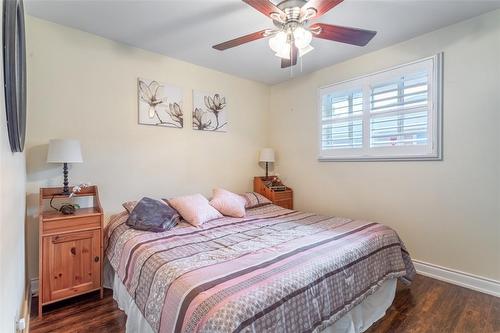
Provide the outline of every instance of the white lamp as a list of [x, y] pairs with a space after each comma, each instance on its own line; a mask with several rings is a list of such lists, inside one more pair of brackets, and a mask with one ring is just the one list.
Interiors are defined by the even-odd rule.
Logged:
[[271, 148], [263, 148], [260, 152], [259, 162], [265, 162], [266, 168], [266, 178], [268, 178], [268, 163], [276, 162], [275, 161], [275, 153], [273, 149]]
[[64, 194], [69, 194], [68, 181], [68, 163], [82, 163], [83, 161], [81, 150], [80, 142], [78, 140], [66, 139], [52, 139], [49, 143], [47, 158], [47, 163], [63, 163], [64, 186], [63, 189]]

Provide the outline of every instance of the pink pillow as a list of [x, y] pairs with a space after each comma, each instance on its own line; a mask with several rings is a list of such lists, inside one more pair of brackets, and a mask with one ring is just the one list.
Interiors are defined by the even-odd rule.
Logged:
[[221, 213], [226, 216], [237, 217], [245, 217], [245, 208], [246, 200], [242, 196], [220, 188], [218, 188], [213, 190], [213, 197], [209, 204], [216, 209]]
[[221, 213], [211, 206], [210, 206], [208, 201], [203, 195], [199, 194], [195, 194], [193, 195], [185, 196], [173, 198], [168, 200], [169, 205], [175, 209], [182, 217], [185, 220], [189, 223], [195, 226], [199, 226], [206, 222], [223, 216]]

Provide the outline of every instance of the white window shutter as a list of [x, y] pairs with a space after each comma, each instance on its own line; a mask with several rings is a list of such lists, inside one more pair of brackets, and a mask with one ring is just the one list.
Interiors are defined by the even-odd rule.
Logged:
[[441, 112], [438, 108], [441, 88], [440, 67], [441, 54], [425, 59], [326, 87], [320, 89], [319, 131], [320, 135], [319, 146], [319, 160], [391, 159], [440, 159], [440, 153], [440, 136], [440, 126]]

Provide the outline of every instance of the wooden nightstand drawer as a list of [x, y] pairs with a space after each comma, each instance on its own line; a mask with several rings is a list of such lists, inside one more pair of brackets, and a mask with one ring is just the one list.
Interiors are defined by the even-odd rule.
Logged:
[[290, 199], [282, 200], [278, 200], [273, 202], [274, 204], [282, 207], [288, 209], [293, 209], [293, 202], [291, 198]]
[[70, 216], [72, 218], [47, 220], [43, 221], [43, 235], [68, 232], [77, 231], [84, 229], [96, 229], [100, 228], [101, 224], [101, 215], [95, 215], [93, 216]]
[[274, 200], [276, 201], [287, 200], [291, 198], [292, 198], [292, 191], [286, 190], [284, 191], [275, 191], [273, 192]]

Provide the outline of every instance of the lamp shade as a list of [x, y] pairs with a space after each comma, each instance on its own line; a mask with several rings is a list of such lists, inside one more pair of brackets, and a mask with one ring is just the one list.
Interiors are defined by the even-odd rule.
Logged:
[[275, 162], [275, 153], [273, 149], [271, 148], [263, 148], [260, 152], [260, 156], [259, 161], [262, 162]]
[[49, 141], [49, 145], [47, 157], [47, 163], [82, 163], [83, 161], [81, 150], [80, 142], [78, 140], [66, 139], [54, 139]]

